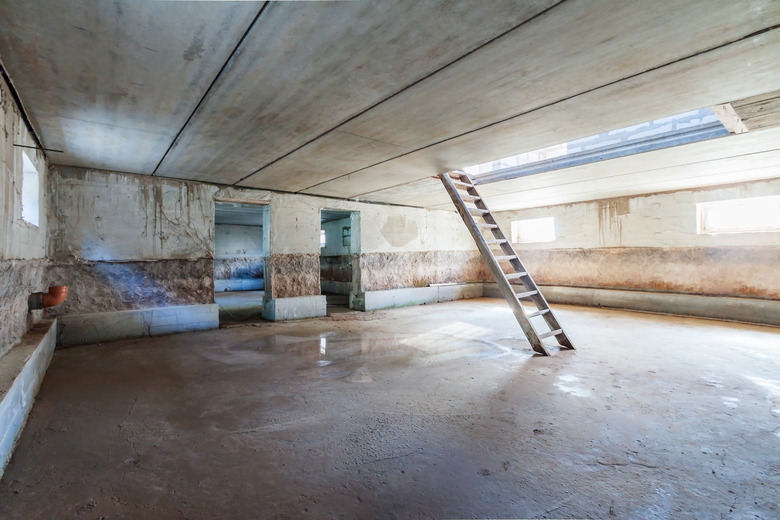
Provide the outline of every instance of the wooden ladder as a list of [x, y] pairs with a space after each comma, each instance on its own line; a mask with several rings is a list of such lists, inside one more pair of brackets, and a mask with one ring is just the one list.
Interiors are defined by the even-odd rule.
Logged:
[[[559, 323], [544, 297], [495, 220], [477, 191], [473, 182], [468, 175], [461, 171], [452, 171], [439, 175], [455, 206], [475, 241], [502, 294], [506, 299], [534, 351], [544, 355], [550, 355], [542, 340], [553, 337], [563, 348], [574, 349], [573, 345]], [[534, 307], [527, 314], [522, 302], [532, 303]], [[483, 233], [489, 230], [494, 238], [486, 238]], [[511, 272], [505, 272], [501, 265], [511, 266]], [[501, 249], [498, 254], [492, 248]], [[534, 317], [542, 320], [531, 321]], [[470, 208], [467, 203], [474, 204]]]

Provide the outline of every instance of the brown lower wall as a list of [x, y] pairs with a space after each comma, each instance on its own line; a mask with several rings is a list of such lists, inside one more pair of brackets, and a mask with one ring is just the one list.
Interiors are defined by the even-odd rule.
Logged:
[[219, 280], [263, 278], [263, 257], [243, 257], [239, 258], [214, 259], [214, 277]]
[[608, 248], [584, 249], [516, 250], [536, 282], [544, 284], [599, 288], [645, 290], [719, 296], [734, 296], [773, 299], [780, 299], [780, 247], [722, 247], [718, 248]]
[[352, 282], [352, 260], [351, 256], [346, 255], [342, 256], [320, 256], [320, 280], [342, 282]]
[[274, 298], [283, 298], [318, 295], [320, 294], [320, 260], [318, 254], [281, 254], [277, 255], [271, 255], [266, 259], [265, 274], [265, 289], [266, 299]]
[[46, 287], [42, 284], [46, 264], [46, 260], [13, 260], [9, 261], [0, 261], [0, 357], [21, 339], [23, 335], [36, 319], [40, 318], [41, 311], [28, 312], [28, 297], [31, 293], [43, 291]]
[[373, 291], [407, 287], [421, 287], [433, 283], [468, 282], [478, 282], [493, 281], [478, 251], [419, 251], [417, 252], [389, 253], [368, 253], [360, 255], [361, 285], [363, 291]]
[[50, 309], [49, 314], [58, 315], [160, 307], [169, 306], [214, 303], [213, 281], [214, 265], [212, 258], [211, 259], [175, 260], [111, 262], [69, 263], [53, 263], [47, 268], [46, 278], [50, 285], [69, 285], [68, 297], [64, 303]]

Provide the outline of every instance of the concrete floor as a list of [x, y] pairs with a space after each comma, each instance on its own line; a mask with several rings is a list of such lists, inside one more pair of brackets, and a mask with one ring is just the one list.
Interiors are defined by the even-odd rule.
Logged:
[[219, 320], [221, 324], [228, 323], [237, 323], [251, 321], [257, 321], [262, 319], [264, 291], [224, 291], [214, 293], [215, 302], [219, 305]]
[[57, 350], [17, 452], [0, 485], [0, 518], [424, 518], [779, 518], [780, 466], [780, 329], [558, 305], [559, 315], [579, 349], [535, 358], [503, 301], [482, 299], [286, 323], [264, 323], [203, 332]]

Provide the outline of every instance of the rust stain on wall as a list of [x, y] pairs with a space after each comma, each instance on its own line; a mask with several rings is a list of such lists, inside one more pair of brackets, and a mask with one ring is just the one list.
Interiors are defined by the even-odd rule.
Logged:
[[718, 296], [736, 296], [772, 299], [780, 299], [780, 247], [720, 247], [716, 248], [607, 248], [585, 249], [519, 250], [518, 253], [537, 283], [583, 287], [643, 290]]
[[284, 298], [316, 295], [320, 295], [320, 265], [319, 254], [282, 254], [280, 255], [272, 255], [266, 259], [265, 280], [266, 299], [273, 298]]

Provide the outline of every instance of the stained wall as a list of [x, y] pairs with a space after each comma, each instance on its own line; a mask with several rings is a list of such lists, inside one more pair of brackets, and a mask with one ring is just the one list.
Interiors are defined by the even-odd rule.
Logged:
[[708, 235], [697, 233], [697, 203], [780, 194], [780, 178], [712, 188], [697, 189], [496, 213], [500, 225], [508, 231], [513, 220], [551, 216], [555, 217], [556, 239], [552, 242], [514, 245], [534, 277], [540, 283], [577, 287], [623, 289], [716, 296], [732, 296], [780, 300], [780, 232]]
[[[27, 299], [32, 292], [43, 291], [45, 287], [43, 277], [47, 262], [46, 246], [47, 214], [41, 208], [37, 226], [22, 220], [23, 155], [26, 151], [38, 171], [39, 207], [43, 208], [46, 195], [47, 163], [43, 153], [35, 149], [35, 143], [23, 121], [19, 108], [15, 103], [7, 84], [0, 78], [0, 163], [0, 255], [0, 334], [0, 356], [8, 351], [41, 315], [41, 311], [28, 312]], [[23, 148], [14, 145], [23, 145], [33, 148]]]

